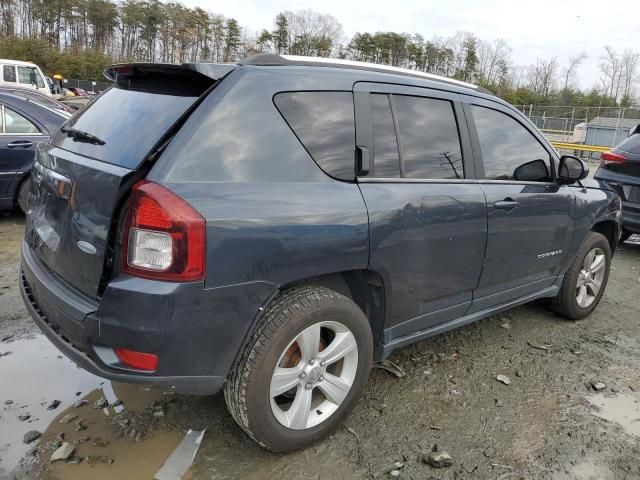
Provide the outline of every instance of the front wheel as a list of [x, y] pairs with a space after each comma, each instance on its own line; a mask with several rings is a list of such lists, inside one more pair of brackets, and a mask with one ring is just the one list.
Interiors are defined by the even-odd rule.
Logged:
[[609, 277], [611, 258], [611, 249], [608, 241], [601, 233], [589, 232], [570, 267], [565, 275], [559, 294], [551, 301], [551, 308], [558, 314], [569, 319], [580, 319], [586, 317], [595, 309], [602, 297]]
[[323, 287], [306, 286], [283, 291], [268, 307], [237, 362], [225, 386], [225, 399], [229, 410], [236, 421], [247, 434], [261, 445], [272, 451], [285, 452], [303, 448], [326, 436], [341, 424], [355, 406], [366, 385], [372, 362], [373, 339], [368, 320], [357, 305], [342, 295]]

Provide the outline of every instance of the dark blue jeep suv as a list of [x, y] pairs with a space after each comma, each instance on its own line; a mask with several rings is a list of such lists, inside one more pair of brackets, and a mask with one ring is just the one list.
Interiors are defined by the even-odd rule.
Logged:
[[129, 64], [112, 66], [105, 73], [116, 84], [70, 120], [38, 151], [30, 194], [21, 275], [21, 292], [31, 315], [54, 344], [79, 365], [108, 379], [161, 385], [179, 392], [211, 394], [223, 389], [230, 412], [246, 433], [266, 448], [282, 452], [304, 447], [336, 428], [351, 411], [365, 387], [372, 362], [386, 358], [394, 349], [542, 297], [560, 316], [578, 320], [593, 311], [605, 291], [612, 256], [621, 232], [621, 200], [611, 186], [586, 179], [587, 169], [578, 158], [559, 156], [535, 127], [514, 108], [476, 86], [415, 71], [345, 61], [261, 54], [240, 64]]

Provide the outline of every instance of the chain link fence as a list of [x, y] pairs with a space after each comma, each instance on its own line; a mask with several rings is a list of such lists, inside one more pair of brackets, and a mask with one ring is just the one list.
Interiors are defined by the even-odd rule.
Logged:
[[62, 81], [65, 88], [79, 88], [83, 89], [88, 92], [99, 92], [104, 90], [109, 87], [112, 83], [105, 81], [95, 81], [75, 79], [66, 79]]
[[[596, 145], [595, 140], [609, 141], [605, 144], [598, 145], [610, 147], [618, 143], [627, 136], [630, 129], [640, 122], [640, 109], [636, 108], [604, 107], [554, 106], [530, 105], [515, 105], [522, 112], [540, 129], [553, 140], [591, 145]], [[587, 135], [587, 129], [599, 129], [607, 131], [606, 135], [603, 133], [592, 136]]]
[[600, 152], [616, 145], [628, 136], [630, 130], [640, 123], [640, 108], [563, 106], [531, 105], [516, 105], [516, 107], [530, 119], [561, 152], [578, 156], [588, 160], [599, 160]]

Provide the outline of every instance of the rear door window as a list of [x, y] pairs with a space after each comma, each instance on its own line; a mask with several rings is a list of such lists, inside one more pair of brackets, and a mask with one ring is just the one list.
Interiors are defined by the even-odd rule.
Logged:
[[402, 159], [406, 178], [434, 179], [460, 179], [464, 178], [461, 148], [457, 125], [452, 104], [449, 100], [400, 95], [393, 95], [394, 106], [397, 117]]
[[66, 126], [87, 133], [102, 141], [98, 142], [84, 141], [61, 133], [57, 135], [53, 143], [62, 148], [105, 162], [127, 168], [135, 169], [169, 129], [196, 100], [197, 96], [173, 94], [173, 89], [168, 89], [158, 80], [156, 89], [151, 85], [136, 87], [132, 80], [131, 88], [112, 87], [94, 100], [89, 106], [72, 117]]
[[395, 178], [400, 177], [400, 165], [398, 145], [390, 102], [390, 95], [384, 94], [370, 94], [372, 122], [373, 143], [374, 177], [391, 178]]
[[35, 125], [29, 120], [22, 115], [4, 106], [4, 133], [9, 134], [37, 134], [41, 133], [37, 126]]
[[353, 180], [355, 176], [355, 125], [354, 118], [353, 97], [351, 92], [319, 91], [317, 92], [285, 92], [275, 95], [274, 102], [279, 111], [305, 148], [321, 169], [334, 178], [345, 180]]
[[472, 105], [472, 113], [479, 139], [486, 179], [492, 180], [549, 182], [553, 179], [550, 165], [550, 155], [537, 139], [521, 124], [509, 115], [489, 108]]

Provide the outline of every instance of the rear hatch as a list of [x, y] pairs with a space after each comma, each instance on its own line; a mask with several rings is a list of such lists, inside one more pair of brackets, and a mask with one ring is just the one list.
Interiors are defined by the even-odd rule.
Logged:
[[27, 219], [26, 241], [39, 259], [67, 283], [89, 296], [99, 297], [104, 280], [113, 267], [113, 239], [123, 200], [133, 183], [144, 176], [150, 156], [164, 144], [202, 96], [221, 78], [234, 69], [233, 65], [197, 64], [173, 65], [151, 64], [133, 64], [113, 67], [107, 70], [115, 82], [114, 86], [92, 101], [90, 105], [68, 121], [49, 143], [41, 146], [37, 152]]

